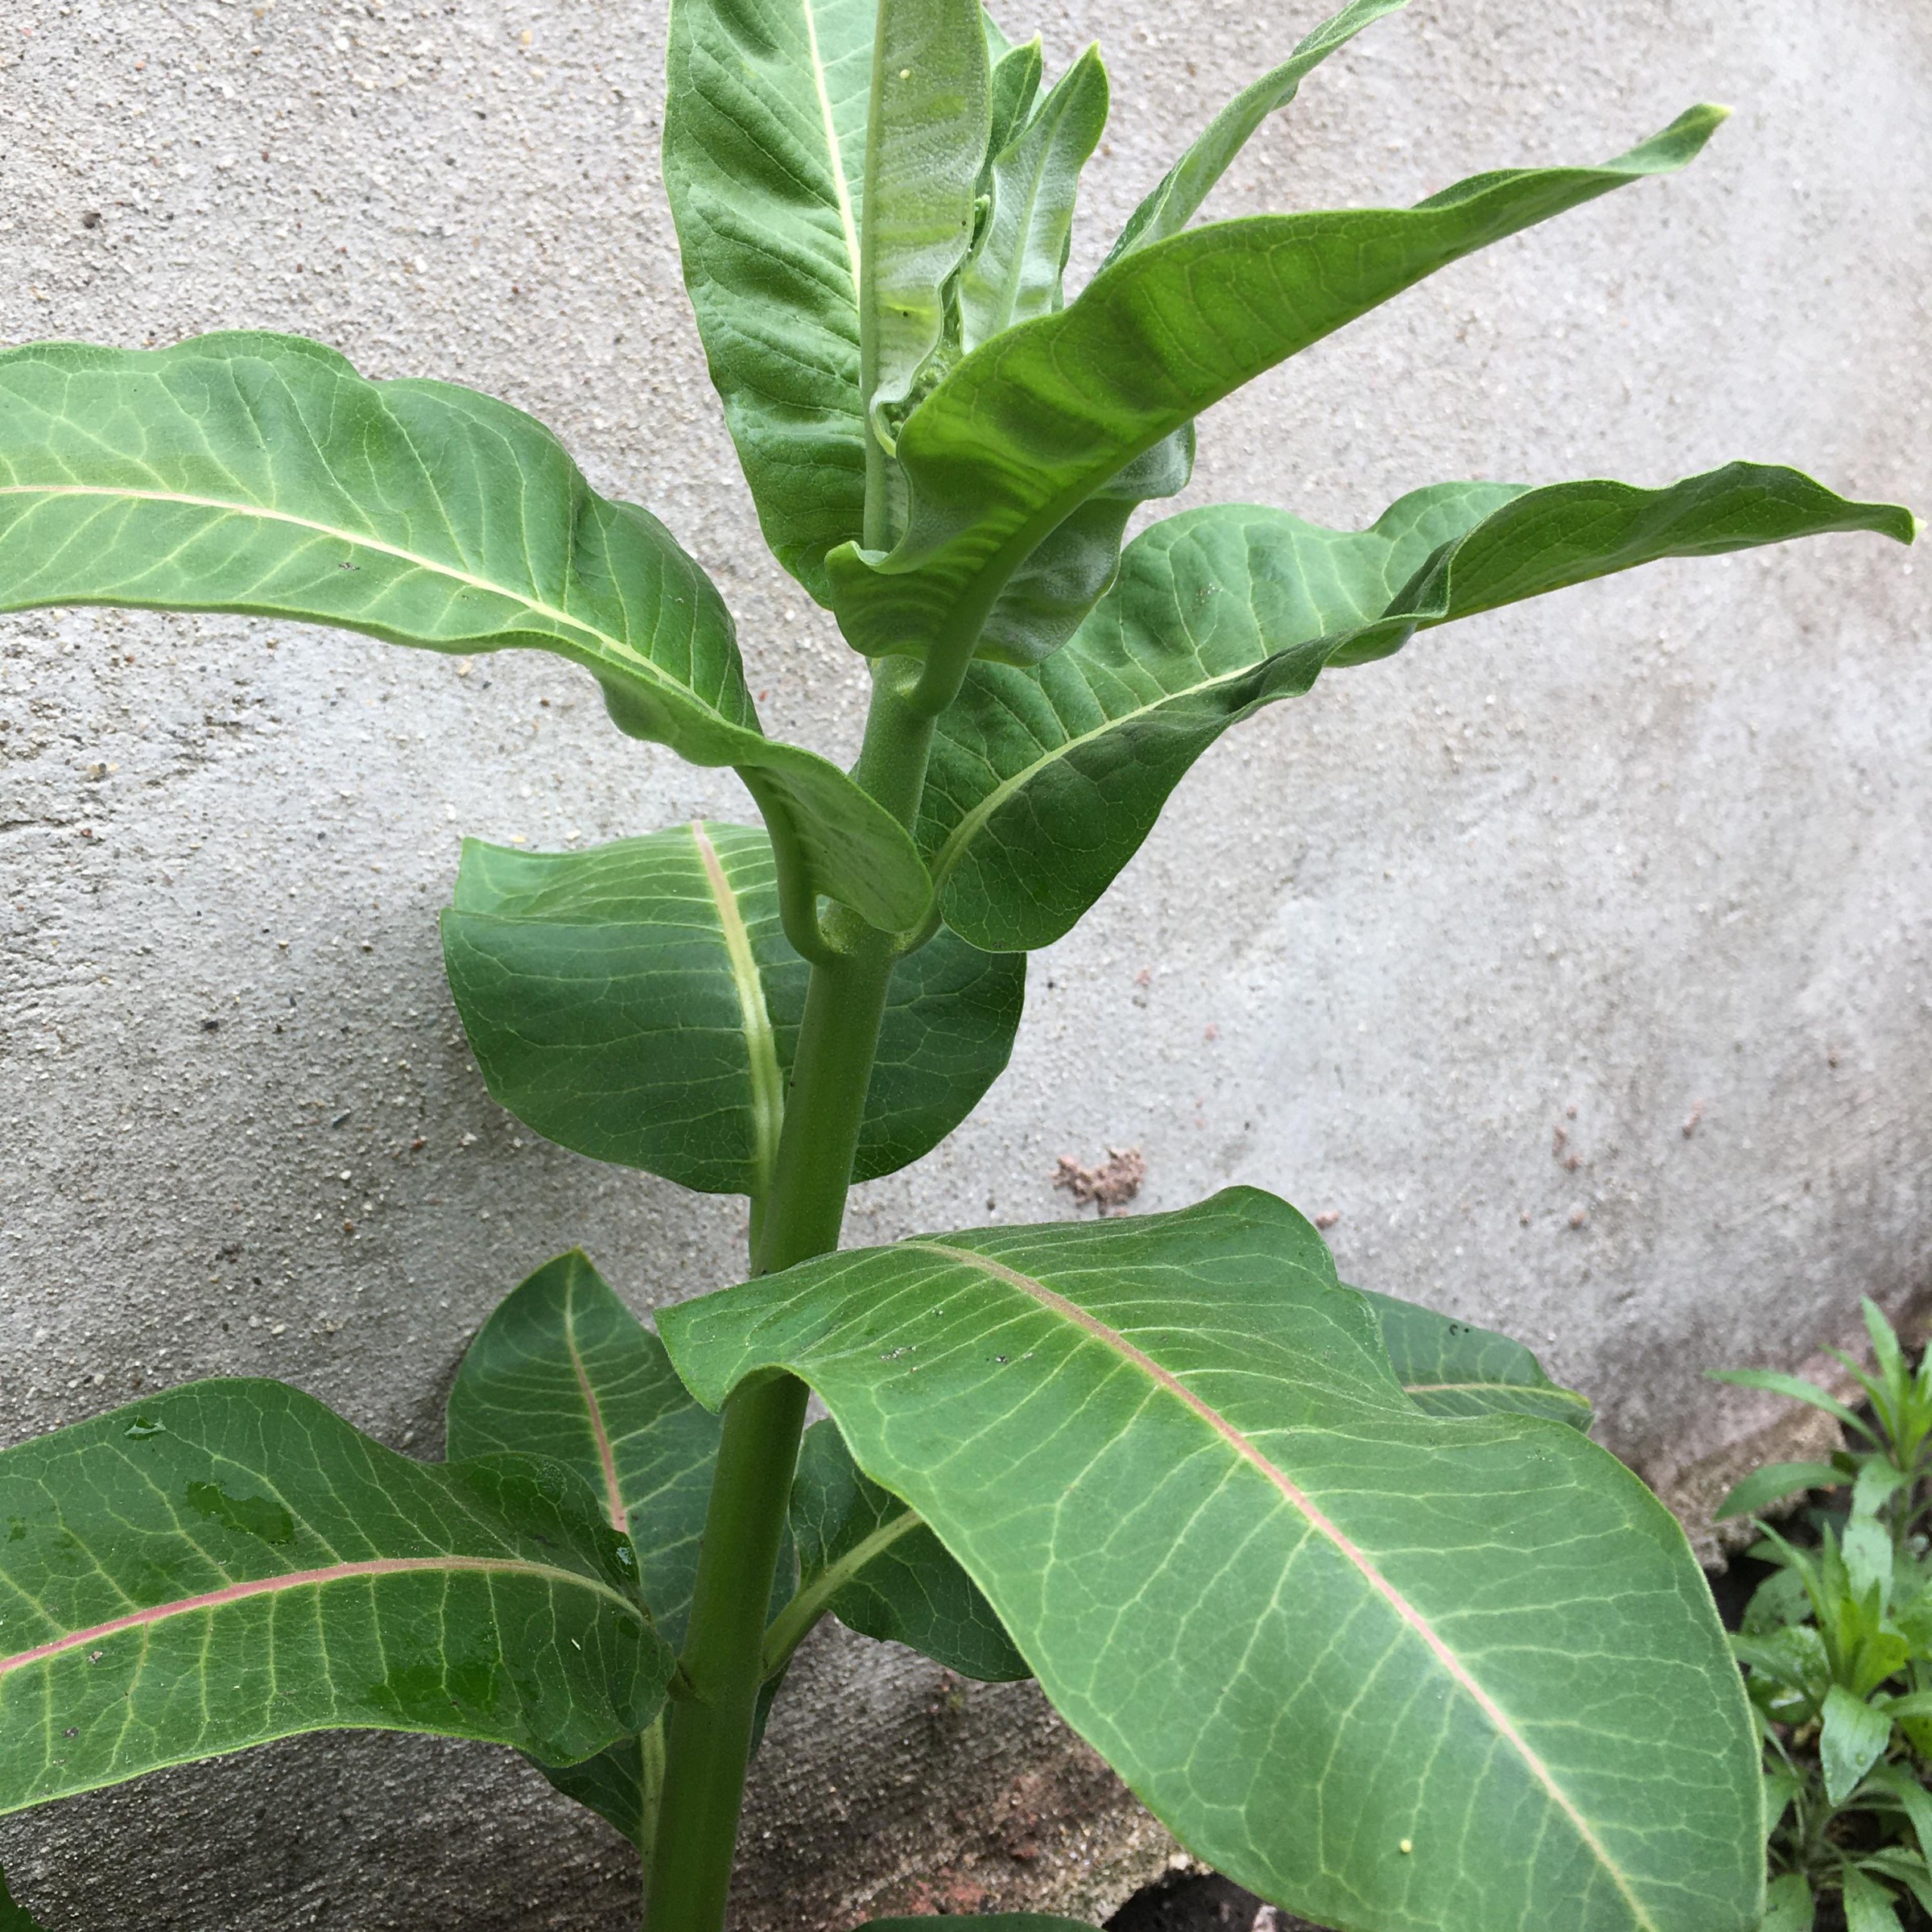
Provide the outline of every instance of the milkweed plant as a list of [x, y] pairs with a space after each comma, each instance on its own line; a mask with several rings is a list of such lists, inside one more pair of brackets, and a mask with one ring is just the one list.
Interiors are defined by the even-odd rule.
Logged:
[[223, 332], [151, 351], [39, 342], [0, 354], [0, 609], [87, 605], [257, 614], [448, 653], [545, 650], [592, 675], [617, 731], [740, 775], [761, 823], [683, 824], [565, 854], [466, 844], [442, 929], [448, 978], [489, 1091], [531, 1128], [578, 1152], [750, 1203], [746, 1279], [638, 1321], [575, 1252], [516, 1286], [475, 1338], [448, 1399], [447, 1462], [394, 1454], [296, 1389], [266, 1379], [196, 1381], [0, 1453], [0, 1810], [17, 1810], [306, 1730], [377, 1727], [512, 1746], [638, 1847], [648, 1932], [720, 1932], [749, 1757], [798, 1644], [828, 1614], [979, 1680], [1029, 1678], [1191, 1851], [1271, 1902], [1359, 1932], [1751, 1932], [1765, 1907], [1764, 1803], [1752, 1708], [1686, 1540], [1657, 1500], [1584, 1432], [1589, 1411], [1513, 1343], [1343, 1283], [1311, 1222], [1274, 1195], [1238, 1187], [1173, 1213], [952, 1232], [839, 1253], [848, 1188], [919, 1158], [965, 1118], [1008, 1059], [1031, 951], [1060, 939], [1102, 897], [1191, 766], [1231, 724], [1439, 625], [1645, 563], [1850, 530], [1913, 538], [1907, 510], [1843, 499], [1794, 469], [1740, 462], [1668, 485], [1433, 483], [1355, 531], [1243, 503], [1131, 522], [1188, 481], [1197, 416], [1248, 382], [1475, 250], [1693, 161], [1725, 116], [1701, 105], [1605, 163], [1481, 173], [1411, 206], [1194, 220], [1244, 142], [1323, 60], [1402, 0], [1354, 0], [1220, 112], [1143, 202], [1077, 294], [1063, 285], [1080, 179], [1109, 105], [1096, 50], [1046, 85], [1039, 40], [1012, 45], [974, 0], [671, 0], [663, 174], [709, 368], [769, 546], [870, 667], [864, 745], [851, 770], [762, 731], [719, 591], [649, 510], [597, 494], [551, 434], [503, 402], [434, 379], [368, 381], [329, 348], [278, 334]]

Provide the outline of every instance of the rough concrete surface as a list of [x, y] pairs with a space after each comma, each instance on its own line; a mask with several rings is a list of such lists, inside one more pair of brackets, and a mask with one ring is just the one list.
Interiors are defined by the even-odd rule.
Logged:
[[[1862, 536], [1645, 572], [1442, 633], [1235, 733], [1204, 762], [1106, 906], [1036, 964], [1016, 1063], [978, 1118], [919, 1168], [860, 1191], [852, 1237], [1077, 1212], [1049, 1183], [1057, 1158], [1141, 1147], [1153, 1208], [1247, 1181], [1325, 1213], [1345, 1276], [1516, 1331], [1598, 1400], [1611, 1444], [1655, 1463], [1705, 1411], [1707, 1366], [1798, 1360], [1839, 1333], [1860, 1291], [1898, 1306], [1932, 1282], [1926, 564]], [[741, 1210], [557, 1152], [495, 1108], [473, 1075], [441, 980], [434, 924], [464, 832], [550, 847], [749, 809], [733, 781], [617, 737], [584, 678], [536, 657], [452, 662], [287, 625], [50, 612], [0, 621], [0, 1439], [14, 1439], [192, 1376], [285, 1376], [392, 1443], [433, 1454], [452, 1364], [493, 1302], [537, 1262], [580, 1241], [640, 1310], [734, 1278]], [[1690, 174], [1617, 194], [1444, 273], [1208, 418], [1195, 498], [1243, 497], [1359, 526], [1408, 487], [1447, 477], [1670, 478], [1738, 455], [1797, 462], [1846, 492], [1928, 502], [1932, 14], [1876, 0], [1417, 2], [1324, 68], [1232, 171], [1218, 210], [1413, 199], [1481, 167], [1611, 155], [1703, 97], [1740, 111]], [[849, 749], [863, 680], [825, 620], [764, 556], [703, 369], [658, 181], [663, 8], [610, 0], [14, 1], [0, 13], [0, 336], [144, 344], [242, 324], [317, 335], [376, 374], [440, 374], [509, 398], [556, 427], [600, 486], [649, 504], [720, 576], [771, 729]], [[52, 1932], [634, 1925], [626, 1853], [506, 1753], [427, 1740], [311, 1738], [0, 1824], [0, 1860]], [[929, 1666], [831, 1633], [814, 1642], [755, 1774], [740, 1928], [844, 1927], [870, 1905], [1041, 1902], [1102, 1917], [1172, 1849], [1023, 1690], [948, 1687]], [[1315, 10], [1204, 0], [1057, 0], [1037, 18], [1056, 61], [1098, 34], [1113, 62], [1117, 128], [1093, 167], [1084, 265], [1214, 104], [1282, 52]]]

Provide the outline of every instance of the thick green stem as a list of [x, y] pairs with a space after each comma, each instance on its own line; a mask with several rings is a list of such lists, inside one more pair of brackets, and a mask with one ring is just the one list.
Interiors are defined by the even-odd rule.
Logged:
[[[745, 1780], [765, 1677], [765, 1628], [808, 1394], [803, 1383], [782, 1375], [744, 1385], [727, 1401], [678, 1690], [668, 1718], [663, 1794], [645, 1919], [648, 1932], [722, 1932]], [[770, 1274], [836, 1248], [884, 1006], [898, 948], [895, 938], [845, 918], [836, 934], [841, 944], [813, 965], [771, 1187], [758, 1219], [753, 1271]], [[884, 675], [877, 681], [859, 778], [903, 820], [916, 811], [932, 729], [905, 705], [904, 679]]]

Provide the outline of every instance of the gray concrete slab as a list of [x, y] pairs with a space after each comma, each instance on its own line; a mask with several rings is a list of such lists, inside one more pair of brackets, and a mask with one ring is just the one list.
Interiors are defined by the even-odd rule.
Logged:
[[[1896, 1304], [1932, 1286], [1926, 565], [1864, 537], [1645, 573], [1443, 633], [1245, 727], [1209, 756], [1104, 909], [1038, 962], [1016, 1063], [980, 1117], [919, 1169], [861, 1191], [852, 1236], [1072, 1212], [1048, 1183], [1056, 1156], [1139, 1146], [1153, 1208], [1244, 1180], [1326, 1214], [1347, 1276], [1519, 1332], [1599, 1401], [1613, 1446], [1657, 1459], [1706, 1410], [1705, 1367], [1802, 1357], [1867, 1291]], [[394, 1445], [431, 1452], [452, 1365], [490, 1305], [533, 1265], [580, 1241], [641, 1310], [734, 1277], [741, 1212], [549, 1149], [483, 1095], [442, 986], [433, 923], [464, 832], [550, 846], [748, 809], [734, 782], [615, 737], [583, 678], [539, 658], [456, 663], [286, 625], [48, 612], [0, 624], [0, 1435], [10, 1440], [192, 1376], [283, 1375]], [[0, 341], [60, 336], [136, 345], [241, 324], [318, 335], [376, 375], [440, 374], [510, 398], [555, 426], [601, 486], [649, 504], [715, 572], [738, 615], [770, 729], [848, 749], [863, 680], [827, 621], [762, 555], [691, 327], [657, 175], [663, 10], [603, 0], [14, 1], [0, 19]], [[1928, 502], [1932, 16], [1869, 0], [1417, 4], [1325, 69], [1232, 174], [1217, 211], [1414, 198], [1480, 167], [1610, 155], [1703, 97], [1740, 109], [1695, 171], [1612, 197], [1450, 270], [1212, 415], [1195, 490], [1360, 525], [1408, 487], [1447, 477], [1670, 478], [1736, 455], [1797, 462], [1846, 492]], [[634, 1924], [625, 1853], [504, 1753], [424, 1740], [312, 1739], [0, 1824], [0, 1858], [52, 1932]], [[1045, 1901], [1100, 1916], [1169, 1851], [1023, 1690], [949, 1690], [926, 1666], [832, 1635], [814, 1645], [756, 1776], [741, 1925], [844, 1926], [873, 1903]], [[1281, 52], [1311, 9], [1071, 0], [1040, 18], [1055, 60], [1099, 34], [1116, 77], [1116, 130], [1094, 167], [1084, 262], [1216, 102]]]

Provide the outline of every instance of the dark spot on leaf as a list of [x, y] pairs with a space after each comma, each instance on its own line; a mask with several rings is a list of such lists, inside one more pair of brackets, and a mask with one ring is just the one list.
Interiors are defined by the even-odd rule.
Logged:
[[214, 1483], [191, 1483], [188, 1487], [185, 1497], [191, 1509], [204, 1517], [270, 1543], [283, 1544], [294, 1541], [295, 1527], [291, 1514], [280, 1505], [265, 1496], [234, 1498]]

